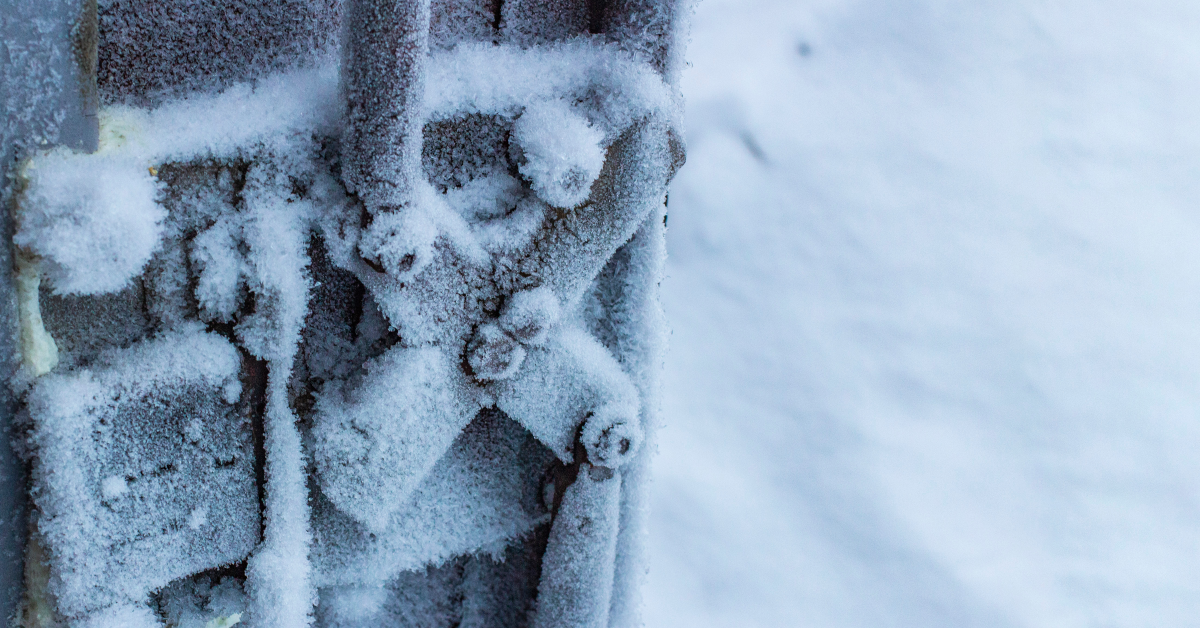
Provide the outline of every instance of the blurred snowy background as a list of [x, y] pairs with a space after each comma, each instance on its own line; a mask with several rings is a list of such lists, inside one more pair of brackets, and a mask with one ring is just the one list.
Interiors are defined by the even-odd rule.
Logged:
[[684, 87], [688, 99], [689, 161], [672, 186], [665, 303], [673, 330], [653, 506], [651, 587], [647, 591], [650, 628], [737, 626], [888, 627], [1180, 627], [1200, 625], [1200, 5], [1180, 0], [702, 0], [695, 15]]

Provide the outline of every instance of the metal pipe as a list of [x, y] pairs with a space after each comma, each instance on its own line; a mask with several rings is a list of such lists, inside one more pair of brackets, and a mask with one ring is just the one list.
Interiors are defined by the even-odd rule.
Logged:
[[346, 105], [346, 123], [342, 143], [342, 175], [348, 189], [363, 201], [370, 217], [379, 212], [394, 211], [410, 203], [414, 186], [421, 174], [422, 127], [423, 123], [424, 73], [429, 46], [430, 0], [351, 0], [346, 8], [343, 71], [343, 95]]

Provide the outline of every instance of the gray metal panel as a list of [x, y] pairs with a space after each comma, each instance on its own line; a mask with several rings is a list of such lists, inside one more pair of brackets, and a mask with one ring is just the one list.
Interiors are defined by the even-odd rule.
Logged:
[[0, 0], [0, 100], [4, 105], [0, 136], [0, 337], [0, 487], [0, 616], [14, 622], [19, 609], [28, 505], [25, 466], [13, 450], [15, 400], [7, 384], [18, 363], [16, 298], [13, 276], [11, 175], [18, 160], [34, 148], [61, 144], [84, 150], [94, 150], [97, 140], [95, 73], [95, 0]]

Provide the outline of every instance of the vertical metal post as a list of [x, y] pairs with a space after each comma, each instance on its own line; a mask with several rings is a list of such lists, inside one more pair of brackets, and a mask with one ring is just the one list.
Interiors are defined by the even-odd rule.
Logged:
[[[13, 451], [15, 401], [8, 385], [0, 385], [0, 619], [14, 624], [19, 610], [27, 520], [26, 476], [24, 466]], [[9, 175], [15, 160], [16, 146], [7, 134], [2, 138], [0, 172], [4, 201], [0, 211], [0, 377], [6, 382], [11, 378], [19, 361], [17, 353], [17, 307], [13, 272], [14, 264], [12, 248], [12, 220], [8, 199], [11, 194]]]
[[7, 384], [19, 363], [17, 312], [13, 271], [13, 184], [17, 163], [31, 151], [57, 145], [88, 151], [96, 149], [98, 137], [96, 74], [97, 60], [97, 39], [96, 0], [0, 0], [0, 131], [0, 381], [0, 501], [0, 619], [10, 624], [17, 622], [21, 600], [28, 507], [25, 466], [14, 450], [16, 400]]

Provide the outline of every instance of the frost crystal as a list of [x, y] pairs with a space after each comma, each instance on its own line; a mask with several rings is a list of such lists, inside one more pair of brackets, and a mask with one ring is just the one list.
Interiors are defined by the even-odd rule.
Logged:
[[555, 207], [567, 208], [577, 206], [585, 200], [604, 163], [604, 150], [600, 147], [605, 135], [601, 130], [593, 128], [587, 120], [561, 100], [533, 103], [526, 107], [513, 124], [511, 148], [520, 173], [531, 182], [532, 187], [543, 200]]
[[[34, 495], [40, 514], [38, 530], [51, 554], [51, 590], [63, 615], [77, 617], [115, 605], [144, 603], [152, 591], [199, 569], [235, 562], [245, 556], [258, 540], [258, 511], [251, 426], [225, 398], [224, 387], [236, 382], [240, 361], [233, 346], [220, 338], [194, 329], [170, 333], [103, 356], [91, 367], [70, 373], [53, 373], [40, 378], [26, 398], [38, 456], [33, 475], [43, 489]], [[224, 523], [219, 527], [193, 526], [199, 510]], [[111, 611], [122, 617], [135, 611]], [[198, 419], [189, 437], [187, 426]]]
[[25, 187], [19, 205], [19, 226], [13, 242], [41, 256], [46, 274], [56, 292], [68, 294], [93, 294], [117, 291], [139, 274], [159, 246], [165, 212], [156, 201], [160, 186], [149, 173], [147, 165], [135, 159], [94, 159], [59, 149], [29, 163], [21, 172]]

